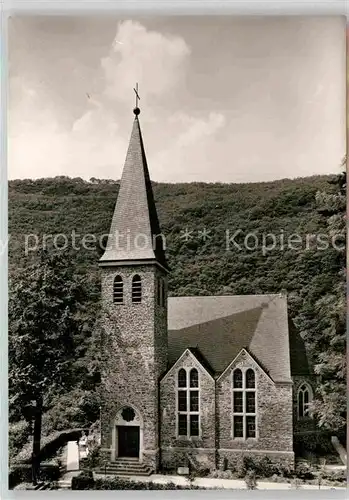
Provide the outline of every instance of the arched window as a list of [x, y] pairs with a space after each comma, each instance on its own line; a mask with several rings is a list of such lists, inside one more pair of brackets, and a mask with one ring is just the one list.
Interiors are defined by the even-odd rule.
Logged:
[[236, 369], [233, 373], [233, 383], [234, 389], [236, 389], [241, 388], [242, 390], [243, 384], [242, 372], [240, 369]]
[[198, 371], [196, 368], [192, 368], [190, 371], [190, 387], [193, 388], [197, 388], [198, 386], [198, 381], [199, 383], [198, 376]]
[[255, 374], [253, 370], [252, 369], [248, 369], [246, 372], [246, 388], [251, 389], [251, 388], [255, 388]]
[[303, 418], [310, 417], [309, 405], [310, 405], [313, 396], [311, 387], [308, 384], [304, 383], [299, 387], [298, 394], [298, 416], [299, 418]]
[[123, 281], [121, 276], [116, 276], [114, 280], [113, 287], [113, 299], [114, 303], [123, 303]]
[[135, 303], [140, 303], [142, 300], [142, 284], [141, 279], [139, 275], [135, 275], [132, 280], [132, 302]]
[[197, 368], [192, 368], [189, 373], [184, 369], [180, 369], [178, 373], [178, 381], [177, 390], [178, 394], [177, 401], [178, 426], [177, 428], [178, 436], [189, 438], [192, 436], [199, 436], [200, 411], [199, 396], [199, 374]]
[[178, 373], [178, 387], [185, 388], [187, 387], [187, 377], [186, 370], [184, 369], [180, 369]]
[[233, 401], [233, 437], [236, 438], [244, 438], [243, 439], [256, 437], [256, 388], [255, 373], [252, 369], [248, 369], [244, 374], [240, 369], [234, 369], [232, 379]]

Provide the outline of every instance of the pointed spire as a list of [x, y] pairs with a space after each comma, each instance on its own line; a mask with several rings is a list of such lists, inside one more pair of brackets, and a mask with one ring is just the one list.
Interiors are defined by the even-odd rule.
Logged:
[[100, 260], [102, 266], [120, 264], [124, 261], [155, 261], [167, 269], [163, 241], [155, 205], [154, 199], [138, 117], [140, 111], [137, 106], [134, 110], [135, 117], [121, 180], [120, 187], [109, 234], [106, 250]]

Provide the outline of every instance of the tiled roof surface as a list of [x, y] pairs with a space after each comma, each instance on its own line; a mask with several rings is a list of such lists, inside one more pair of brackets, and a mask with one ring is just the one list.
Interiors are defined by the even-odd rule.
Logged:
[[304, 341], [291, 320], [289, 320], [289, 331], [290, 353], [291, 373], [293, 377], [293, 375], [306, 376], [311, 375], [313, 371], [305, 346]]
[[275, 382], [287, 382], [291, 381], [287, 301], [285, 296], [277, 295], [245, 295], [243, 296], [211, 296], [189, 297], [168, 297], [168, 325], [169, 361], [172, 365], [180, 356], [186, 348], [197, 349], [216, 375], [221, 374], [233, 360], [243, 347], [251, 353]]
[[[162, 265], [166, 265], [165, 255], [162, 246], [162, 238], [155, 236], [161, 234], [146, 158], [139, 122], [137, 115], [134, 121], [117, 199], [111, 225], [107, 248], [100, 261], [113, 261], [155, 259], [159, 261]], [[114, 236], [119, 234], [119, 238]]]

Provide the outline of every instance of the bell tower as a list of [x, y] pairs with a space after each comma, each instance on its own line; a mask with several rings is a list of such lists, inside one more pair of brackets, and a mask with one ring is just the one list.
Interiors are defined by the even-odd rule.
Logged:
[[102, 359], [101, 453], [109, 462], [121, 457], [133, 457], [156, 471], [159, 464], [159, 407], [158, 384], [160, 378], [167, 368], [167, 276], [168, 268], [165, 256], [165, 246], [156, 211], [139, 121], [138, 93], [135, 89], [137, 98], [131, 135], [112, 221], [105, 251], [99, 262], [101, 278], [102, 322], [103, 326]]

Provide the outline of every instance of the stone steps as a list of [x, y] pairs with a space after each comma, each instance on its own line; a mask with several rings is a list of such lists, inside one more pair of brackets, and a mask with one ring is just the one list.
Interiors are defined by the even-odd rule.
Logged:
[[105, 467], [101, 467], [93, 471], [98, 474], [104, 474], [122, 476], [148, 476], [153, 472], [150, 468], [143, 464], [138, 461], [138, 459], [126, 458], [119, 458], [114, 462], [109, 462]]

